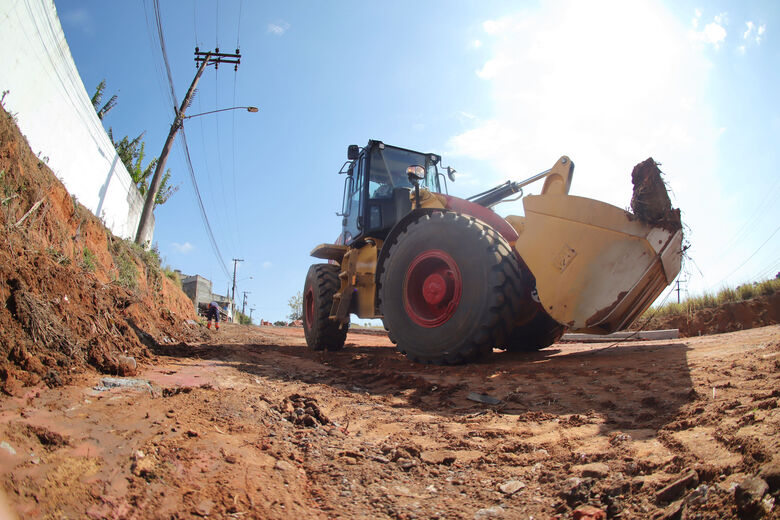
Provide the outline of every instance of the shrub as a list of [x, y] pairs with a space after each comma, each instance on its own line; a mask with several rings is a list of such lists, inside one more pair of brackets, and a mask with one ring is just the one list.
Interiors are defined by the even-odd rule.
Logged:
[[90, 272], [94, 272], [96, 268], [96, 258], [93, 252], [86, 247], [84, 247], [83, 250], [81, 266], [84, 269]]
[[780, 279], [772, 279], [764, 281], [745, 284], [734, 289], [728, 287], [721, 289], [716, 295], [706, 292], [701, 295], [688, 298], [680, 303], [675, 302], [667, 303], [659, 307], [648, 309], [643, 316], [645, 318], [649, 316], [690, 315], [699, 310], [709, 308], [713, 308], [726, 303], [743, 301], [760, 296], [767, 296], [780, 291]]

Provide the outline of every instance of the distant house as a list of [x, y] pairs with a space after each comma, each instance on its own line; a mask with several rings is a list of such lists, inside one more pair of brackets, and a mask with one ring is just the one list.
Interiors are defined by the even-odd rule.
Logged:
[[216, 301], [225, 312], [227, 316], [228, 321], [233, 321], [233, 315], [232, 311], [233, 307], [231, 299], [229, 297], [217, 294], [212, 292], [212, 282], [209, 280], [199, 275], [185, 275], [178, 271], [181, 280], [183, 292], [192, 300], [195, 310], [201, 314], [208, 306], [211, 301]]

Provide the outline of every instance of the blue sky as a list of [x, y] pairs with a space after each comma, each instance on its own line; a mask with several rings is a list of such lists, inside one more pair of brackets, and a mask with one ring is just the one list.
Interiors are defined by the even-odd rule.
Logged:
[[[743, 2], [475, 2], [260, 2], [235, 0], [219, 2], [161, 1], [161, 18], [177, 96], [180, 102], [195, 73], [193, 49], [231, 51], [239, 44], [243, 57], [237, 73], [229, 66], [206, 70], [188, 115], [231, 106], [260, 106], [259, 114], [235, 111], [196, 117], [184, 123], [198, 185], [223, 259], [232, 273], [232, 257], [246, 260], [238, 266], [237, 300], [245, 290], [255, 319], [278, 320], [288, 314], [287, 300], [301, 289], [314, 245], [336, 239], [344, 178], [337, 175], [349, 144], [363, 144], [371, 138], [413, 149], [440, 153], [460, 174], [449, 193], [465, 197], [510, 179], [521, 180], [551, 166], [561, 154], [571, 155], [577, 166], [571, 192], [628, 208], [631, 195], [630, 174], [633, 165], [651, 156], [660, 162], [688, 230], [690, 260], [684, 265], [683, 284], [691, 294], [775, 275], [780, 269], [780, 178], [775, 165], [780, 157], [780, 43], [780, 4], [771, 1]], [[104, 77], [120, 103], [103, 121], [118, 136], [146, 131], [147, 153], [158, 156], [173, 117], [161, 56], [153, 32], [153, 2], [55, 1], [71, 51], [88, 92]], [[230, 284], [208, 242], [179, 143], [167, 163], [180, 190], [168, 203], [156, 209], [155, 239], [167, 265], [212, 279], [215, 292], [224, 293]], [[523, 214], [518, 201], [496, 207], [501, 214]]]

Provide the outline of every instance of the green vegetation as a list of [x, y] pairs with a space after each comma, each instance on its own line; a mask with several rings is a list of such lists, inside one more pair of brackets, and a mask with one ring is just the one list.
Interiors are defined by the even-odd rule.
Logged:
[[138, 271], [136, 265], [128, 254], [123, 251], [118, 257], [114, 257], [118, 272], [117, 282], [122, 286], [131, 289], [135, 289], [137, 286], [137, 281]]
[[252, 322], [249, 316], [246, 315], [237, 310], [235, 312], [235, 321], [240, 324], [245, 325], [252, 325]]
[[[5, 110], [4, 101], [7, 94], [9, 94], [10, 90], [4, 90], [0, 96], [0, 107], [2, 107], [4, 111]], [[7, 114], [8, 118], [12, 120], [18, 125], [17, 113], [13, 113], [7, 112]]]
[[163, 272], [161, 268], [161, 261], [157, 247], [153, 247], [148, 250], [130, 240], [121, 240], [108, 233], [107, 238], [110, 250], [117, 270], [114, 280], [121, 285], [129, 289], [135, 289], [138, 285], [138, 265], [134, 259], [138, 259], [143, 263], [146, 278], [150, 288], [155, 289], [161, 288]]
[[86, 247], [83, 248], [81, 267], [86, 270], [90, 272], [94, 272], [96, 268], [96, 258], [93, 252]]
[[[158, 158], [152, 158], [144, 167], [143, 163], [145, 156], [145, 142], [141, 140], [145, 134], [145, 130], [133, 139], [126, 136], [117, 141], [113, 135], [112, 128], [108, 127], [108, 134], [119, 156], [137, 187], [142, 195], [146, 195], [149, 188], [149, 180], [157, 166]], [[117, 95], [113, 95], [106, 103], [101, 106], [104, 91], [106, 87], [105, 78], [98, 85], [91, 101], [100, 121], [117, 105]], [[171, 171], [167, 169], [162, 175], [159, 188], [155, 198], [155, 206], [165, 203], [180, 187], [170, 185]]]
[[274, 326], [287, 326], [287, 323], [283, 321], [279, 320], [273, 323]]
[[708, 293], [689, 298], [679, 303], [674, 302], [665, 304], [661, 307], [648, 309], [643, 317], [647, 317], [651, 315], [659, 317], [673, 315], [689, 315], [701, 309], [712, 308], [727, 303], [742, 301], [757, 297], [770, 295], [780, 291], [780, 278], [742, 285], [736, 288], [725, 288], [714, 294]]
[[180, 289], [182, 289], [182, 284], [181, 280], [179, 276], [170, 266], [167, 265], [162, 269], [165, 276], [171, 280], [172, 280], [175, 285]]
[[62, 252], [57, 250], [52, 247], [47, 248], [47, 252], [57, 264], [62, 265], [69, 265], [71, 261], [69, 257]]
[[290, 312], [287, 317], [292, 321], [302, 319], [303, 303], [303, 299], [302, 292], [300, 291], [288, 300], [288, 305], [290, 308]]

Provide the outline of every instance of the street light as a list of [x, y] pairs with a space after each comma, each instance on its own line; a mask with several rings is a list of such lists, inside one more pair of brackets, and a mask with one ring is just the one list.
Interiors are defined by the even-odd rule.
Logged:
[[195, 89], [203, 70], [208, 63], [211, 56], [210, 52], [203, 61], [189, 89], [181, 106], [177, 112], [162, 151], [160, 155], [146, 195], [135, 238], [135, 243], [141, 245], [152, 215], [156, 196], [160, 185], [162, 173], [176, 134], [181, 126], [183, 120], [202, 115], [231, 110], [244, 109], [253, 113], [258, 112], [258, 108], [251, 106], [234, 107], [216, 110], [186, 117], [184, 114], [192, 99]]
[[241, 109], [246, 109], [248, 112], [255, 113], [259, 111], [258, 107], [250, 106], [243, 106], [237, 107], [225, 108], [192, 115], [188, 116], [182, 116], [181, 119], [187, 119], [204, 115], [220, 112]]

